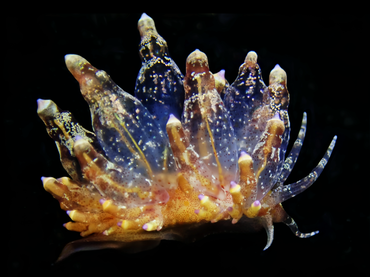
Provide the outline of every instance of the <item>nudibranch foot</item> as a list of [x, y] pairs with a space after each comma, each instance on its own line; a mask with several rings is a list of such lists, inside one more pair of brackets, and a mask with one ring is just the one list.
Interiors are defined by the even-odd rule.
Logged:
[[45, 124], [48, 134], [56, 143], [62, 164], [71, 178], [63, 178], [42, 177], [44, 188], [56, 198], [72, 220], [64, 225], [66, 229], [79, 232], [84, 239], [67, 244], [60, 257], [60, 261], [74, 252], [105, 248], [118, 248], [131, 253], [150, 249], [158, 245], [160, 240], [177, 240], [189, 242], [216, 232], [237, 232], [256, 231], [264, 227], [267, 233], [266, 249], [272, 244], [274, 233], [274, 223], [283, 222], [300, 238], [307, 238], [319, 232], [301, 233], [294, 221], [283, 209], [282, 202], [302, 192], [314, 183], [327, 163], [333, 150], [336, 140], [335, 136], [324, 156], [308, 176], [295, 183], [284, 185], [295, 164], [302, 146], [307, 126], [307, 114], [303, 114], [301, 129], [289, 155], [285, 158], [291, 130], [288, 112], [290, 97], [287, 86], [287, 73], [277, 64], [270, 73], [268, 87], [264, 83], [256, 52], [250, 50], [240, 68], [236, 79], [230, 86], [225, 77], [225, 70], [212, 74], [206, 54], [197, 49], [190, 54], [186, 61], [186, 71], [183, 75], [169, 54], [167, 43], [157, 32], [153, 19], [144, 13], [137, 24], [142, 39], [139, 46], [142, 65], [135, 86], [134, 96], [126, 92], [115, 83], [106, 72], [98, 69], [81, 56], [69, 54], [65, 56], [66, 66], [78, 82], [83, 96], [90, 108], [93, 132], [82, 127], [69, 111], [62, 110], [53, 101], [39, 99], [37, 112]]
[[259, 219], [251, 219], [243, 216], [237, 224], [232, 224], [232, 222], [228, 220], [219, 221], [215, 223], [203, 222], [192, 224], [183, 224], [176, 226], [166, 228], [158, 232], [146, 232], [142, 230], [138, 232], [127, 232], [119, 234], [115, 234], [108, 236], [101, 234], [96, 234], [68, 243], [63, 249], [56, 262], [61, 262], [69, 256], [78, 252], [108, 249], [113, 249], [121, 251], [123, 253], [136, 253], [152, 249], [159, 245], [161, 240], [172, 240], [179, 241], [183, 243], [191, 243], [212, 234], [223, 233], [253, 233], [258, 231], [263, 227], [261, 224]]

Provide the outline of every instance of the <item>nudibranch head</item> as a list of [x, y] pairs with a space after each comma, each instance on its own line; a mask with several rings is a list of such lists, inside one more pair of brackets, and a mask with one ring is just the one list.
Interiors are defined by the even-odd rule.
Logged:
[[100, 247], [111, 247], [113, 243], [133, 253], [154, 247], [163, 239], [172, 239], [188, 241], [221, 229], [233, 230], [265, 228], [268, 238], [265, 250], [271, 245], [273, 238], [273, 223], [283, 222], [299, 237], [304, 238], [312, 236], [318, 232], [301, 233], [293, 219], [284, 211], [281, 203], [305, 190], [314, 183], [327, 163], [336, 142], [335, 136], [324, 156], [308, 176], [292, 184], [284, 184], [296, 162], [305, 136], [307, 117], [304, 113], [300, 132], [288, 156], [286, 152], [290, 135], [290, 124], [288, 112], [289, 94], [287, 87], [287, 73], [277, 64], [270, 73], [268, 87], [263, 81], [256, 52], [252, 51], [248, 53], [236, 79], [231, 85], [225, 80], [225, 70], [212, 74], [206, 54], [197, 49], [188, 56], [184, 76], [169, 55], [166, 42], [157, 32], [153, 19], [144, 13], [137, 24], [141, 36], [140, 53], [143, 63], [137, 78], [134, 96], [126, 92], [113, 82], [107, 73], [92, 66], [89, 61], [77, 55], [65, 55], [65, 61], [68, 69], [79, 83], [81, 92], [90, 107], [94, 132], [90, 132], [80, 125], [69, 111], [62, 110], [51, 100], [39, 99], [37, 112], [45, 124], [49, 135], [56, 143], [62, 164], [71, 178], [63, 178], [42, 177], [43, 187], [55, 197], [72, 220], [64, 225], [68, 230], [80, 232], [84, 239], [68, 244], [62, 253], [60, 260], [73, 252], [89, 248], [90, 243], [98, 243]]

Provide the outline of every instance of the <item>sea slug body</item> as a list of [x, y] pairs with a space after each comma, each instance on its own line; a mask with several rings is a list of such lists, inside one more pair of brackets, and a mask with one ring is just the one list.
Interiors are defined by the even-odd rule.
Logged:
[[278, 64], [270, 72], [268, 87], [264, 83], [255, 51], [248, 53], [235, 81], [231, 85], [226, 81], [224, 70], [214, 74], [210, 71], [207, 55], [196, 48], [186, 59], [186, 71], [184, 76], [169, 54], [166, 41], [158, 34], [152, 18], [143, 13], [138, 23], [141, 40], [139, 47], [142, 65], [137, 78], [133, 96], [116, 85], [107, 73], [94, 67], [85, 59], [77, 55], [65, 55], [65, 61], [68, 69], [78, 82], [83, 96], [90, 108], [94, 133], [90, 132], [79, 124], [70, 112], [59, 108], [52, 100], [38, 100], [38, 114], [46, 126], [48, 134], [56, 143], [63, 166], [71, 178], [42, 177], [44, 188], [56, 198], [72, 220], [64, 225], [68, 230], [80, 232], [83, 239], [67, 244], [59, 259], [81, 250], [114, 247], [126, 248], [128, 252], [139, 252], [154, 247], [163, 239], [190, 241], [218, 230], [256, 230], [264, 228], [267, 233], [266, 250], [273, 241], [273, 223], [281, 222], [286, 224], [297, 237], [307, 238], [319, 232], [301, 233], [295, 222], [284, 210], [281, 203], [305, 190], [315, 182], [327, 163], [335, 145], [335, 135], [324, 156], [315, 168], [304, 178], [292, 184], [284, 184], [296, 162], [304, 140], [307, 123], [307, 114], [303, 114], [301, 129], [290, 153], [286, 155], [290, 134], [290, 124], [288, 110], [290, 97], [287, 87], [287, 74]]

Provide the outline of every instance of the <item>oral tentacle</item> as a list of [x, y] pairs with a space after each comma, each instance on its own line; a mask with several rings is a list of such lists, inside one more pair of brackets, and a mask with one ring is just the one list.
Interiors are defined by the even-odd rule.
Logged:
[[301, 126], [298, 136], [294, 143], [292, 148], [288, 156], [285, 160], [277, 183], [277, 186], [283, 185], [283, 184], [286, 180], [293, 169], [295, 164], [297, 160], [304, 141], [306, 131], [307, 127], [307, 115], [304, 111]]
[[281, 203], [295, 196], [304, 191], [308, 188], [315, 182], [322, 172], [326, 165], [330, 157], [335, 145], [338, 136], [334, 136], [326, 152], [323, 157], [315, 168], [304, 178], [298, 181], [288, 185], [280, 186], [273, 191], [272, 192], [271, 197], [274, 198], [274, 204]]

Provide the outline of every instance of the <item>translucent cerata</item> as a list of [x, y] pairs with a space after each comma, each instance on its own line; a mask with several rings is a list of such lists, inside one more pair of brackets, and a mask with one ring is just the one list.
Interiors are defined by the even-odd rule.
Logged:
[[61, 253], [60, 260], [76, 251], [114, 247], [119, 247], [133, 253], [155, 247], [162, 239], [190, 241], [214, 232], [231, 231], [245, 232], [264, 228], [267, 233], [266, 250], [273, 241], [273, 223], [281, 222], [287, 225], [295, 235], [301, 238], [311, 237], [319, 232], [301, 233], [295, 222], [283, 209], [282, 202], [304, 191], [314, 183], [326, 165], [336, 142], [335, 135], [321, 161], [306, 177], [292, 184], [284, 184], [295, 164], [305, 137], [307, 117], [304, 112], [301, 127], [290, 153], [286, 154], [290, 133], [290, 124], [288, 112], [289, 98], [286, 73], [278, 64], [271, 70], [267, 87], [263, 81], [256, 52], [250, 51], [241, 65], [235, 81], [230, 85], [226, 80], [224, 71], [211, 73], [206, 54], [197, 49], [190, 54], [186, 61], [186, 71], [184, 76], [169, 54], [166, 41], [158, 34], [153, 19], [144, 13], [137, 24], [141, 37], [139, 48], [142, 65], [137, 77], [134, 96], [117, 86], [105, 71], [97, 69], [81, 56], [70, 54], [65, 56], [66, 67], [78, 82], [83, 96], [90, 108], [93, 132], [89, 131], [80, 125], [69, 111], [60, 109], [52, 100], [38, 100], [38, 114], [46, 126], [48, 134], [56, 143], [63, 166], [70, 176], [57, 179], [50, 177], [42, 177], [43, 187], [60, 202], [60, 207], [67, 212], [72, 221], [64, 224], [66, 229], [79, 232], [83, 238], [68, 244]]

